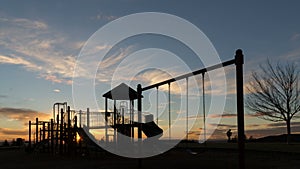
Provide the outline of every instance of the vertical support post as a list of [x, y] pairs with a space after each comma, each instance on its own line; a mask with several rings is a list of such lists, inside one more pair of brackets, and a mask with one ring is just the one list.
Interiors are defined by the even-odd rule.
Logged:
[[29, 145], [28, 146], [30, 151], [31, 149], [31, 121], [29, 121], [29, 126], [28, 133], [29, 131], [28, 135], [28, 139]]
[[[138, 84], [137, 87], [137, 100], [138, 116], [138, 141], [139, 153], [141, 152], [142, 140], [142, 88], [141, 84]], [[142, 168], [142, 160], [140, 157], [138, 160], [138, 168]]]
[[105, 138], [106, 144], [107, 144], [109, 140], [108, 135], [108, 98], [105, 98]]
[[41, 143], [42, 139], [42, 128], [40, 128], [39, 131], [39, 140]]
[[239, 169], [244, 169], [245, 167], [245, 147], [244, 120], [244, 105], [243, 82], [243, 65], [244, 61], [243, 56], [244, 58], [243, 53], [241, 49], [238, 49], [236, 52], [235, 58], [236, 70], [236, 83], [237, 103], [237, 111], [238, 131], [238, 138], [239, 158]]
[[55, 128], [56, 134], [56, 150], [58, 145], [59, 139], [59, 114], [58, 112], [56, 119], [56, 130]]
[[67, 124], [68, 123], [64, 122], [63, 129], [63, 151], [64, 153], [67, 152], [67, 145], [69, 145], [69, 138], [67, 138]]
[[206, 104], [205, 95], [205, 73], [202, 73], [202, 103], [203, 109], [202, 107], [203, 111], [203, 133], [204, 143], [206, 146], [206, 106], [205, 102]]
[[171, 98], [170, 87], [170, 83], [168, 83], [168, 102], [169, 116], [169, 141], [171, 138]]
[[51, 125], [50, 123], [51, 128], [50, 132], [51, 130], [50, 134], [51, 132], [51, 151], [53, 154], [54, 150], [54, 121], [55, 120], [51, 119]]
[[42, 125], [42, 141], [44, 141], [46, 137], [45, 138], [46, 133], [46, 129], [45, 122], [43, 122]]
[[[41, 142], [42, 140], [44, 142], [46, 138], [45, 136], [46, 134], [46, 125], [45, 127], [46, 122], [42, 122], [42, 134], [41, 132], [42, 136]], [[43, 143], [43, 152], [45, 152], [45, 146]]]
[[157, 85], [156, 90], [156, 122], [158, 126], [158, 122], [159, 110], [159, 104], [158, 106], [159, 102], [158, 100], [159, 98], [159, 88]]
[[79, 113], [79, 126], [81, 129], [82, 125], [82, 110], [80, 110]]
[[68, 106], [67, 109], [67, 114], [68, 118], [67, 123], [68, 124], [67, 127], [69, 130], [71, 127], [71, 113], [70, 106]]
[[77, 122], [78, 124], [78, 120], [77, 116], [74, 116], [74, 131], [75, 139], [74, 137], [75, 141], [74, 139], [75, 154], [77, 153], [77, 139], [78, 141], [77, 137], [77, 133], [78, 129], [77, 131], [78, 126]]
[[133, 114], [132, 111], [132, 101], [130, 97], [129, 104], [129, 123], [130, 127], [129, 130], [129, 134], [131, 138], [131, 140], [130, 138], [131, 142], [133, 141], [132, 132], [133, 125], [132, 114]]
[[125, 116], [125, 108], [123, 106], [121, 109], [122, 123], [123, 126], [125, 122], [124, 114]]
[[117, 116], [116, 112], [117, 114], [116, 104], [116, 100], [114, 100], [114, 104], [113, 102], [114, 106], [113, 121], [114, 134], [113, 139], [115, 144], [116, 142], [116, 134], [117, 136], [116, 128]]
[[60, 150], [60, 154], [64, 153], [63, 152], [63, 134], [64, 136], [63, 131], [64, 120], [63, 116], [64, 112], [62, 108], [60, 114], [61, 114], [60, 121], [61, 119], [60, 126], [60, 145], [59, 146]]
[[67, 140], [67, 145], [66, 143], [65, 141], [65, 146], [66, 144], [68, 149], [68, 153], [70, 153], [72, 150], [73, 149], [72, 144], [72, 139], [73, 141], [72, 137], [71, 122], [71, 113], [70, 106], [67, 106], [67, 127], [65, 129], [65, 134], [67, 131], [67, 136], [68, 136]]
[[90, 124], [90, 112], [88, 107], [87, 110], [87, 128], [89, 132]]
[[39, 141], [38, 134], [39, 136], [39, 132], [38, 129], [39, 131], [38, 122], [38, 118], [36, 118], [36, 136], [35, 143], [36, 145]]
[[188, 88], [188, 84], [189, 86], [188, 80], [188, 76], [186, 79], [186, 139], [188, 142], [188, 135], [189, 135], [188, 131], [189, 133], [188, 128], [188, 112], [189, 114], [188, 109], [188, 105], [189, 107], [188, 102], [189, 104], [188, 99], [188, 93], [189, 95]]
[[50, 122], [47, 122], [47, 138], [48, 142], [47, 140], [48, 149], [48, 153], [50, 150]]
[[74, 116], [74, 126], [75, 132], [77, 130], [78, 126], [78, 120], [77, 116]]
[[132, 121], [131, 119], [132, 123], [132, 130], [131, 128], [132, 132], [131, 130], [132, 141], [134, 141], [134, 100], [131, 100], [131, 111], [132, 117], [131, 115]]
[[137, 104], [138, 108], [138, 138], [141, 139], [142, 137], [142, 96], [141, 98], [142, 94], [142, 88], [141, 84], [138, 84], [137, 87], [137, 96], [138, 94], [137, 98], [138, 104], [137, 102], [138, 106]]

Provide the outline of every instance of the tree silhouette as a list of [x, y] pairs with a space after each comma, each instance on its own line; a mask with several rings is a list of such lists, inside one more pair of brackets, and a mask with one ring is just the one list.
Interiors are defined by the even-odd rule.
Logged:
[[4, 141], [2, 146], [7, 147], [9, 146], [9, 144], [7, 140]]
[[247, 108], [255, 112], [257, 116], [263, 119], [275, 122], [284, 121], [286, 122], [287, 132], [287, 142], [290, 143], [291, 125], [291, 121], [294, 116], [300, 111], [300, 98], [299, 83], [299, 73], [295, 64], [287, 63], [289, 64], [283, 65], [278, 63], [274, 67], [268, 59], [266, 66], [260, 66], [262, 71], [259, 75], [257, 72], [253, 72], [251, 78], [250, 85], [246, 88], [250, 94], [247, 96], [246, 105]]

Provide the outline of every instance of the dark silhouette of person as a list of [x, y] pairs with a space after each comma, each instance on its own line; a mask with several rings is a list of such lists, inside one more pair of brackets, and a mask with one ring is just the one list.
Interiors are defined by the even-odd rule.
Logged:
[[226, 134], [228, 138], [227, 142], [230, 142], [232, 134], [231, 129], [229, 129], [226, 133]]

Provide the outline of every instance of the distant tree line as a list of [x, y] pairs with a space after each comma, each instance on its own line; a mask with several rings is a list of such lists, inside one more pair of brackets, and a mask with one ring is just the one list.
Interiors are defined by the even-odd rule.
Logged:
[[25, 142], [25, 140], [21, 138], [16, 138], [18, 139], [12, 139], [11, 143], [8, 142], [7, 139], [3, 141], [5, 142], [2, 143], [2, 147], [17, 146], [23, 146]]

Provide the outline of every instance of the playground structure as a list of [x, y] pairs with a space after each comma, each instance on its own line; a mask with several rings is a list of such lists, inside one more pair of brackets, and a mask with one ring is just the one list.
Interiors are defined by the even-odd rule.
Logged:
[[[29, 121], [29, 142], [28, 146], [30, 150], [47, 152], [58, 153], [62, 154], [65, 152], [73, 153], [74, 148], [78, 146], [77, 143], [82, 144], [78, 139], [80, 138], [78, 134], [79, 130], [77, 122], [77, 116], [74, 116], [74, 111], [71, 111], [69, 105], [68, 107], [66, 102], [64, 103], [55, 103], [53, 106], [53, 113], [55, 118], [53, 118], [49, 121], [40, 121], [36, 118], [35, 122]], [[33, 126], [35, 128], [34, 133], [32, 130]], [[34, 140], [31, 139], [34, 134]]]
[[[78, 110], [80, 111], [71, 110], [67, 103], [55, 103], [53, 106], [53, 118], [48, 121], [40, 121], [37, 117], [35, 122], [29, 121], [29, 148], [34, 148], [35, 151], [51, 152], [60, 154], [78, 152], [77, 148], [83, 151], [83, 147], [91, 146], [98, 147], [95, 139], [91, 139], [88, 137], [94, 137], [88, 132], [91, 130], [100, 129], [105, 131], [105, 139], [100, 141], [105, 141], [106, 144], [111, 143], [117, 143], [121, 141], [119, 135], [121, 134], [130, 137], [133, 143], [135, 136], [135, 129], [137, 129], [139, 125], [136, 115], [137, 113], [134, 109], [134, 102], [138, 97], [137, 92], [125, 84], [123, 83], [102, 95], [105, 99], [105, 112], [91, 112], [88, 107], [86, 111]], [[142, 121], [143, 125], [142, 130], [147, 137], [162, 136], [163, 130], [153, 122], [153, 115], [143, 113], [143, 117]], [[113, 111], [108, 111], [108, 104], [109, 100], [113, 100]], [[32, 139], [32, 135], [35, 135], [33, 142]], [[120, 101], [117, 109], [117, 101]], [[34, 126], [35, 130], [31, 130]], [[103, 124], [103, 118], [105, 119]], [[35, 133], [31, 132], [35, 131]]]
[[[136, 91], [123, 83], [103, 95], [105, 99], [105, 112], [90, 112], [88, 108], [86, 112], [70, 110], [66, 103], [55, 103], [53, 107], [53, 119], [49, 121], [38, 121], [37, 118], [35, 123], [29, 122], [29, 147], [32, 147], [32, 135], [31, 126], [35, 125], [35, 149], [42, 147], [43, 150], [47, 150], [50, 152], [59, 152], [62, 154], [65, 152], [71, 152], [75, 150], [74, 148], [79, 146], [81, 149], [82, 140], [87, 140], [86, 143], [90, 142], [86, 132], [82, 128], [91, 129], [105, 129], [105, 142], [110, 142], [110, 137], [113, 137], [113, 141], [114, 143], [118, 142], [118, 134], [122, 134], [135, 139], [136, 128], [138, 141], [141, 141], [142, 137], [142, 131], [148, 137], [158, 136], [162, 135], [163, 131], [154, 121], [152, 114], [144, 115], [142, 112], [142, 104], [143, 92], [154, 88], [158, 89], [161, 85], [168, 85], [169, 127], [169, 135], [171, 135], [171, 101], [170, 97], [171, 93], [170, 87], [171, 83], [184, 79], [186, 79], [186, 83], [188, 83], [189, 77], [201, 74], [202, 76], [203, 88], [203, 103], [204, 129], [205, 127], [205, 104], [204, 77], [206, 72], [231, 65], [236, 65], [236, 75], [237, 113], [238, 135], [239, 163], [239, 168], [241, 169], [245, 168], [244, 157], [245, 142], [244, 133], [244, 111], [243, 88], [243, 64], [244, 62], [242, 50], [238, 49], [236, 52], [235, 58], [231, 60], [192, 72], [151, 85], [150, 86], [142, 87], [139, 83]], [[113, 100], [113, 112], [108, 112], [108, 104], [109, 100]], [[134, 110], [134, 100], [137, 100], [137, 111]], [[118, 110], [117, 107], [116, 101], [121, 101]], [[104, 115], [104, 125], [100, 122]], [[188, 101], [188, 85], [187, 86], [187, 103]], [[188, 115], [188, 105], [187, 107], [187, 117]], [[186, 126], [188, 126], [188, 122], [187, 120]]]

